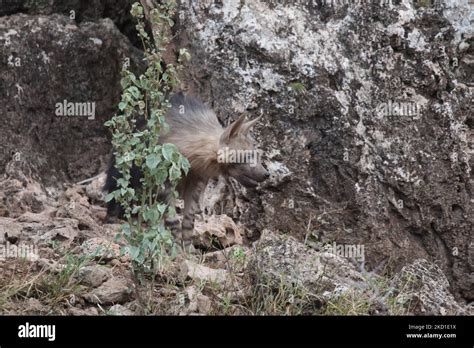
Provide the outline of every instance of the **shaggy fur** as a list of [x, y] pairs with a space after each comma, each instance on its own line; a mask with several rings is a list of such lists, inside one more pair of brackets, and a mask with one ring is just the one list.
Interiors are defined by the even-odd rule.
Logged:
[[[253, 187], [257, 185], [268, 177], [268, 173], [262, 165], [259, 157], [252, 163], [230, 163], [219, 160], [219, 151], [223, 149], [230, 150], [243, 150], [253, 152], [254, 144], [249, 135], [250, 128], [255, 124], [256, 120], [245, 122], [245, 116], [241, 117], [225, 129], [220, 124], [214, 112], [195, 98], [180, 93], [173, 96], [170, 101], [172, 106], [167, 116], [166, 120], [170, 127], [170, 133], [160, 136], [160, 143], [174, 143], [181, 153], [189, 160], [191, 167], [189, 174], [181, 180], [178, 190], [184, 201], [184, 210], [181, 230], [174, 228], [175, 237], [182, 240], [185, 246], [190, 245], [192, 232], [194, 227], [194, 215], [199, 209], [199, 198], [209, 179], [222, 175], [234, 178], [246, 187]], [[114, 165], [115, 160], [112, 158], [107, 174], [105, 190], [112, 193], [116, 188], [116, 179], [120, 176]], [[113, 200], [108, 203], [108, 217], [123, 215], [123, 209]], [[141, 172], [134, 166], [131, 172], [132, 177], [131, 186], [136, 189], [140, 187]], [[162, 199], [169, 202], [171, 198], [169, 192], [164, 192]], [[167, 221], [169, 225], [176, 225], [176, 221]]]

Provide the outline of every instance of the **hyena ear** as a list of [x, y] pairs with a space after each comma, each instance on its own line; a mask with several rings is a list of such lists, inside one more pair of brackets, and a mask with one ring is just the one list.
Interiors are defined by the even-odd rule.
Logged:
[[247, 122], [243, 124], [241, 128], [240, 127], [240, 132], [243, 134], [248, 134], [248, 133], [253, 126], [263, 117], [261, 115], [253, 120]]
[[241, 130], [242, 125], [243, 126], [245, 119], [245, 114], [243, 114], [235, 121], [225, 129], [220, 139], [222, 143], [227, 143], [233, 138], [238, 135]]

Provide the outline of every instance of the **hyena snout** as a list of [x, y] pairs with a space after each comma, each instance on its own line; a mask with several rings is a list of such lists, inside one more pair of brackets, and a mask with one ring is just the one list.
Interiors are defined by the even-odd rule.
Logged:
[[251, 175], [258, 183], [262, 182], [269, 178], [270, 174], [266, 168], [262, 165], [260, 163], [251, 174]]
[[252, 166], [248, 164], [241, 164], [232, 167], [229, 171], [229, 175], [233, 177], [241, 184], [246, 187], [256, 187], [260, 183], [264, 181], [269, 177], [269, 173], [265, 167], [261, 164], [255, 165], [257, 166]]

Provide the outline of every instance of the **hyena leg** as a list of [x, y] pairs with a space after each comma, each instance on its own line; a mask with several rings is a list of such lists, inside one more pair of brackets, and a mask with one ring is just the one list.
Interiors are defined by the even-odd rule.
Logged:
[[182, 240], [182, 235], [180, 225], [180, 219], [176, 215], [172, 217], [167, 215], [166, 217], [165, 215], [165, 226], [170, 229], [171, 232], [175, 240]]
[[199, 212], [200, 209], [199, 204], [200, 196], [206, 185], [207, 184], [203, 180], [192, 177], [188, 177], [183, 195], [184, 201], [184, 211], [182, 225], [182, 238], [184, 246], [186, 247], [192, 244], [191, 240], [194, 227], [195, 214]]
[[[181, 240], [182, 238], [179, 218], [176, 215], [172, 217], [167, 214], [164, 217], [164, 222], [166, 227], [170, 229], [172, 234], [176, 240]], [[159, 200], [164, 203], [174, 207], [176, 206], [176, 201], [174, 197], [173, 197], [171, 185], [167, 183], [164, 191], [160, 192], [159, 196]]]

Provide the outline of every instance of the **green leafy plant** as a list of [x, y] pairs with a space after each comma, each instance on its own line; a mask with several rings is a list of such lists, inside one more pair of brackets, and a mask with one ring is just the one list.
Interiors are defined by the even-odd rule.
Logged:
[[[159, 201], [158, 192], [171, 188], [172, 196], [177, 197], [176, 186], [183, 174], [187, 174], [190, 166], [186, 158], [180, 154], [174, 144], [159, 144], [159, 134], [170, 130], [164, 117], [171, 106], [168, 99], [170, 94], [179, 83], [177, 75], [184, 61], [189, 59], [189, 55], [185, 49], [180, 49], [177, 67], [172, 64], [165, 64], [163, 58], [166, 48], [171, 38], [170, 29], [174, 24], [172, 19], [176, 10], [174, 1], [165, 1], [157, 7], [146, 12], [140, 3], [134, 3], [131, 10], [132, 16], [136, 18], [138, 35], [143, 44], [144, 58], [147, 64], [147, 70], [138, 77], [124, 66], [122, 73], [121, 84], [123, 91], [119, 107], [120, 113], [105, 123], [112, 132], [112, 142], [115, 152], [115, 165], [121, 175], [117, 182], [117, 189], [106, 196], [106, 202], [114, 199], [124, 207], [126, 223], [122, 225], [121, 236], [127, 243], [125, 250], [131, 257], [135, 272], [155, 272], [163, 256], [175, 252], [175, 245], [171, 234], [164, 224], [164, 218], [166, 214], [171, 216], [175, 214], [175, 207]], [[142, 174], [140, 190], [135, 190], [131, 185], [131, 169], [134, 164]], [[152, 37], [145, 31], [145, 20], [149, 21], [153, 29]], [[146, 125], [142, 128], [137, 127], [138, 120], [143, 120]]]
[[238, 246], [232, 252], [232, 256], [235, 260], [243, 262], [244, 261], [246, 256], [245, 251], [242, 247]]
[[307, 92], [307, 90], [304, 84], [300, 82], [293, 82], [288, 85], [288, 87], [294, 92], [299, 94], [299, 93], [303, 94]]

